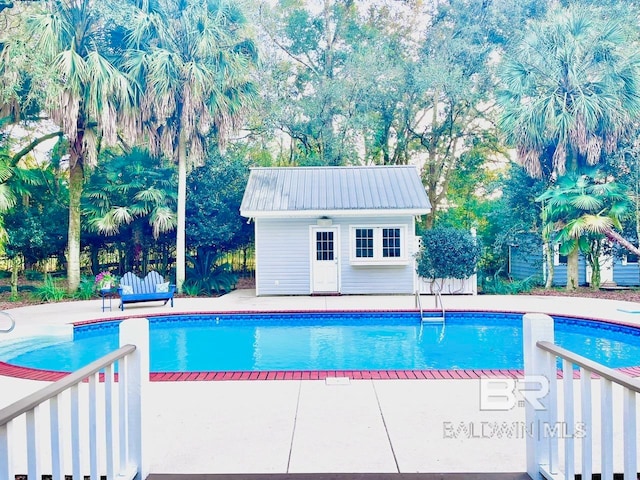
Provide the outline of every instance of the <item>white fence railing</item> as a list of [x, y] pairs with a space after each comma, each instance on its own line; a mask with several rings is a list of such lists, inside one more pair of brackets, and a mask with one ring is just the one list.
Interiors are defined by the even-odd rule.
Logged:
[[[582, 474], [581, 478], [591, 479], [593, 471], [600, 470], [602, 480], [613, 480], [615, 470], [624, 473], [624, 480], [637, 479], [638, 464], [637, 425], [637, 394], [640, 390], [640, 381], [573, 353], [554, 344], [553, 318], [542, 314], [525, 314], [523, 320], [525, 375], [525, 400], [526, 423], [530, 430], [527, 439], [527, 473], [534, 479], [573, 479], [577, 471]], [[557, 371], [557, 358], [562, 359], [562, 389], [558, 388]], [[599, 416], [594, 416], [593, 407], [599, 405]], [[575, 367], [579, 367], [579, 380], [574, 378]], [[599, 392], [591, 390], [594, 383], [599, 383]], [[619, 410], [622, 403], [622, 418], [617, 418]]]
[[149, 473], [143, 456], [143, 418], [142, 403], [149, 377], [148, 321], [142, 317], [123, 321], [120, 325], [120, 348], [85, 367], [0, 410], [0, 480], [13, 479], [17, 475], [28, 475], [28, 479], [41, 479], [43, 474], [51, 475], [53, 480], [64, 480], [66, 474], [78, 479], [88, 476], [93, 480], [104, 474], [109, 479], [145, 479]]

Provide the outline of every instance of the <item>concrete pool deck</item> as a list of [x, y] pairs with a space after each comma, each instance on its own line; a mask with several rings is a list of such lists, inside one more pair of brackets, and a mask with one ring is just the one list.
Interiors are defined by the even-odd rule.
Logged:
[[[348, 385], [332, 385], [320, 380], [157, 382], [150, 384], [145, 409], [148, 419], [148, 447], [151, 473], [294, 473], [317, 472], [520, 472], [525, 470], [525, 440], [521, 427], [524, 423], [524, 408], [495, 412], [479, 410], [479, 380], [351, 380]], [[271, 297], [256, 297], [252, 290], [241, 290], [218, 298], [176, 298], [174, 309], [157, 303], [129, 305], [123, 313], [117, 310], [101, 312], [101, 300], [40, 305], [10, 310], [18, 325], [13, 333], [0, 336], [0, 340], [67, 329], [71, 323], [80, 321], [173, 313], [245, 311], [414, 310], [414, 296]], [[627, 302], [563, 297], [504, 296], [444, 296], [446, 310], [487, 310], [537, 312], [605, 319], [640, 326], [640, 314], [627, 313], [640, 310], [640, 305]], [[0, 376], [0, 408], [42, 387], [47, 383]], [[432, 308], [433, 298], [423, 297], [424, 308]]]

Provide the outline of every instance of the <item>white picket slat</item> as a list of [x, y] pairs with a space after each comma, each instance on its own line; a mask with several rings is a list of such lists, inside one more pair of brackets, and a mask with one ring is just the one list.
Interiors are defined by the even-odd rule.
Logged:
[[63, 446], [60, 419], [60, 407], [59, 402], [60, 396], [56, 396], [50, 399], [50, 420], [51, 444], [52, 476], [54, 480], [64, 480], [63, 461]]
[[613, 406], [612, 381], [604, 378], [600, 378], [601, 396], [601, 476], [602, 480], [613, 480]]
[[581, 421], [586, 432], [585, 436], [582, 439], [582, 478], [592, 478], [593, 468], [593, 422], [592, 403], [591, 405], [592, 397], [591, 372], [584, 368], [580, 368], [581, 413]]
[[73, 478], [82, 478], [81, 471], [80, 442], [81, 435], [80, 428], [80, 414], [79, 410], [80, 406], [79, 385], [75, 385], [70, 388], [71, 422], [71, 444], [72, 466]]
[[36, 430], [36, 409], [33, 409], [26, 412], [26, 432], [27, 454], [27, 467], [28, 477], [34, 479], [40, 479], [39, 464], [39, 451]]
[[97, 421], [98, 421], [97, 412], [97, 389], [98, 373], [95, 373], [89, 377], [89, 429], [89, 457], [90, 473], [91, 479], [98, 479], [98, 460], [97, 456], [98, 446]]
[[113, 411], [113, 366], [111, 364], [105, 368], [104, 380], [104, 389], [105, 419], [106, 463], [107, 480], [111, 480], [114, 478], [115, 464], [113, 438], [113, 433], [114, 427], [113, 422], [114, 418]]
[[119, 386], [118, 391], [118, 397], [119, 425], [118, 429], [119, 453], [119, 471], [124, 471], [129, 463], [127, 441], [127, 424], [128, 411], [126, 402], [127, 394], [126, 386], [128, 380], [126, 374], [126, 370], [127, 358], [125, 357], [119, 361], [118, 368], [118, 382]]
[[575, 443], [574, 439], [575, 429], [574, 400], [574, 390], [573, 367], [573, 363], [567, 360], [563, 360], [563, 383], [564, 405], [564, 420], [566, 427], [566, 433], [567, 437], [565, 443], [565, 476], [568, 478], [574, 478], [575, 472]]
[[624, 392], [623, 407], [623, 420], [624, 430], [623, 434], [624, 448], [624, 480], [637, 480], [637, 409], [636, 405], [637, 395], [634, 391], [626, 389]]

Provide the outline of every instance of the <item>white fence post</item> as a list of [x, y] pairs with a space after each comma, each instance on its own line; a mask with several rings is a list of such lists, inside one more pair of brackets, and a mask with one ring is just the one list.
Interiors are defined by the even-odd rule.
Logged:
[[550, 423], [555, 416], [549, 409], [557, 409], [557, 405], [553, 404], [557, 395], [556, 391], [557, 386], [555, 360], [552, 355], [536, 347], [536, 343], [540, 341], [554, 342], [553, 320], [549, 315], [530, 313], [523, 316], [523, 342], [525, 382], [541, 383], [534, 388], [527, 386], [524, 390], [539, 392], [543, 389], [549, 388], [548, 394], [544, 397], [534, 396], [534, 400], [538, 400], [540, 405], [536, 405], [537, 402], [525, 401], [525, 414], [528, 431], [526, 446], [527, 458], [527, 473], [533, 479], [543, 478], [540, 472], [542, 466], [553, 470], [557, 465], [557, 439], [545, 438], [549, 427], [555, 427]]
[[144, 480], [150, 474], [145, 453], [144, 434], [147, 428], [143, 406], [149, 378], [149, 327], [147, 318], [133, 318], [120, 323], [120, 346], [131, 344], [136, 346], [136, 351], [126, 358], [125, 367], [128, 426], [128, 436], [129, 466], [133, 463], [137, 468], [137, 480]]

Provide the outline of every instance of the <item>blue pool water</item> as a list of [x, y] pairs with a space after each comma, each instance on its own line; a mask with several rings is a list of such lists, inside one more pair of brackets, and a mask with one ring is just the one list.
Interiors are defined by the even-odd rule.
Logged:
[[[151, 372], [193, 371], [339, 370], [484, 369], [519, 369], [523, 368], [522, 349], [522, 314], [475, 312], [448, 312], [446, 325], [420, 324], [418, 314], [410, 312], [358, 313], [226, 314], [155, 317], [150, 319]], [[42, 342], [15, 348], [0, 347], [0, 360], [21, 366], [61, 371], [75, 370], [117, 348], [117, 321], [75, 327], [74, 342]], [[556, 344], [611, 367], [640, 366], [640, 329], [561, 317], [555, 317]]]

